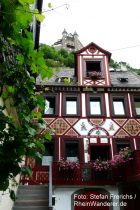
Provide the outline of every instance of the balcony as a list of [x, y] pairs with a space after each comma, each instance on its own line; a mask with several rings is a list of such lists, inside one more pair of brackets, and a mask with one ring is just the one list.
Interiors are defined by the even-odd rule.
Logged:
[[80, 165], [79, 169], [75, 170], [60, 170], [60, 168], [57, 162], [53, 162], [53, 184], [56, 185], [90, 185], [113, 185], [117, 183], [118, 182], [131, 182], [140, 180], [140, 150], [135, 150], [132, 155], [133, 159], [117, 167], [113, 167], [111, 170], [98, 172], [93, 170], [89, 165], [88, 163], [80, 163]]
[[78, 169], [70, 170], [61, 170], [57, 162], [54, 162], [53, 165], [53, 185], [91, 185], [111, 185], [115, 184], [115, 180], [113, 180], [113, 176], [112, 171], [108, 171], [96, 172], [90, 167], [88, 163], [80, 163], [80, 167]]
[[[98, 172], [95, 171], [90, 167], [88, 163], [80, 163], [80, 167], [78, 169], [74, 170], [60, 170], [60, 168], [58, 164], [58, 162], [53, 162], [52, 170], [53, 172], [53, 185], [85, 185], [89, 186], [94, 185], [113, 185], [117, 183], [118, 182], [129, 182], [140, 181], [140, 150], [135, 150], [133, 153], [133, 159], [120, 166], [115, 168], [115, 167], [108, 171], [104, 171]], [[30, 178], [26, 175], [22, 175], [21, 178], [21, 182], [24, 184], [45, 184], [49, 182], [49, 168], [46, 166], [34, 166], [32, 169], [32, 177]]]

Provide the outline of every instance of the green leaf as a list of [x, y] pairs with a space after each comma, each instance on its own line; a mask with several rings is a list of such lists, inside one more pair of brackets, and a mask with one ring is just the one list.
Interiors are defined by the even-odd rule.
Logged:
[[44, 137], [45, 137], [45, 139], [50, 141], [52, 138], [52, 136], [48, 133], [46, 133]]
[[36, 115], [38, 119], [41, 119], [42, 117], [42, 113], [41, 112], [37, 112]]
[[21, 173], [23, 174], [27, 174], [31, 179], [32, 175], [32, 171], [30, 167], [31, 166], [26, 166], [22, 168]]
[[22, 66], [23, 62], [24, 64], [24, 56], [20, 54], [18, 54], [16, 58]]
[[41, 154], [38, 152], [36, 152], [35, 156], [37, 157], [35, 158], [42, 159], [42, 154]]
[[43, 22], [43, 21], [45, 18], [45, 16], [41, 14], [35, 14], [35, 16], [37, 20], [37, 21], [42, 22]]
[[70, 82], [70, 78], [68, 77], [69, 78], [64, 78], [64, 82], [65, 84], [69, 84]]
[[36, 143], [37, 147], [41, 149], [43, 151], [45, 151], [45, 147], [43, 143], [40, 141], [36, 141]]
[[0, 182], [0, 191], [6, 191], [9, 185], [9, 180], [8, 179], [4, 180], [6, 181]]
[[3, 101], [4, 99], [5, 101], [8, 97], [8, 91], [4, 91], [2, 94]]
[[28, 130], [29, 134], [32, 136], [34, 136], [36, 134], [36, 130], [33, 128], [29, 127]]
[[37, 103], [42, 110], [44, 110], [45, 106], [45, 101], [42, 95], [38, 95], [37, 98]]
[[30, 148], [35, 148], [35, 143], [32, 143], [30, 144], [29, 145]]
[[44, 129], [46, 129], [46, 124], [45, 123], [41, 124], [43, 123], [38, 123], [39, 128]]
[[27, 3], [28, 4], [34, 4], [35, 0], [17, 0], [23, 5]]
[[48, 8], [52, 8], [52, 6], [50, 2], [48, 4]]
[[59, 70], [61, 69], [57, 68], [55, 69], [56, 73], [59, 73], [61, 71]]
[[8, 92], [12, 94], [15, 92], [15, 88], [12, 86], [8, 86]]

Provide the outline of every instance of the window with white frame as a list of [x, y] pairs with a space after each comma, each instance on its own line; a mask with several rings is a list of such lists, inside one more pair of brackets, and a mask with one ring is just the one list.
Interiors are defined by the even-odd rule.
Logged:
[[101, 115], [101, 100], [98, 98], [94, 98], [96, 99], [91, 98], [90, 101], [90, 114], [93, 115]]
[[63, 108], [62, 112], [64, 116], [78, 116], [80, 113], [80, 95], [78, 94], [64, 94], [63, 99]]
[[114, 115], [125, 115], [124, 102], [124, 100], [122, 99], [113, 99], [113, 103]]
[[78, 99], [69, 97], [67, 98], [66, 99], [66, 115], [72, 114], [70, 115], [76, 115], [77, 113], [77, 100]]
[[98, 117], [106, 115], [105, 114], [105, 106], [103, 104], [104, 99], [104, 95], [102, 94], [87, 94], [87, 112], [88, 116], [94, 116]]

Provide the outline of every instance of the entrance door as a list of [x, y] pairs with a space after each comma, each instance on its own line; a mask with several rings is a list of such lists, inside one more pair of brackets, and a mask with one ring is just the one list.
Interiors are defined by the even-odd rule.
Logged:
[[79, 193], [81, 194], [76, 194], [75, 192], [74, 197], [74, 210], [109, 210], [109, 208], [105, 203], [105, 202], [109, 202], [109, 196], [106, 194], [101, 193], [103, 192], [91, 191], [86, 191], [84, 192]]

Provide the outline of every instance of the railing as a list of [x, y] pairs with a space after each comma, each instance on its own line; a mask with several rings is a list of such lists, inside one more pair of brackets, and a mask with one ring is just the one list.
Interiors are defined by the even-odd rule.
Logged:
[[109, 171], [96, 172], [90, 167], [88, 163], [80, 163], [80, 167], [78, 169], [70, 170], [65, 170], [60, 168], [57, 162], [54, 162], [53, 165], [53, 184], [56, 185], [96, 185], [113, 184], [114, 184], [114, 181], [112, 176], [112, 172], [111, 170]]
[[[89, 165], [88, 163], [80, 163], [80, 167], [78, 169], [70, 170], [61, 170], [58, 164], [58, 162], [53, 162], [52, 170], [53, 174], [53, 185], [108, 185], [106, 184], [111, 185], [121, 181], [122, 182], [126, 181], [126, 182], [139, 180], [140, 182], [140, 150], [135, 150], [133, 153], [133, 159], [120, 166], [108, 171], [95, 172]], [[32, 178], [30, 178], [26, 175], [21, 175], [21, 180], [22, 184], [30, 184], [28, 185], [35, 184], [45, 184], [49, 183], [49, 168], [46, 166], [35, 166], [33, 167], [32, 168]]]
[[91, 168], [90, 167], [88, 163], [80, 163], [80, 168], [76, 170], [61, 170], [57, 162], [53, 162], [53, 184], [58, 185], [105, 185], [110, 184], [110, 185], [114, 184], [118, 182], [124, 182], [135, 181], [139, 180], [140, 182], [140, 150], [135, 150], [132, 155], [133, 159], [117, 167], [113, 167], [111, 170], [107, 171], [96, 172]]
[[32, 176], [30, 179], [29, 176], [25, 175], [22, 175], [20, 180], [22, 184], [32, 185], [37, 184], [37, 185], [41, 184], [45, 184], [49, 183], [49, 170], [47, 166], [36, 166], [32, 168]]

